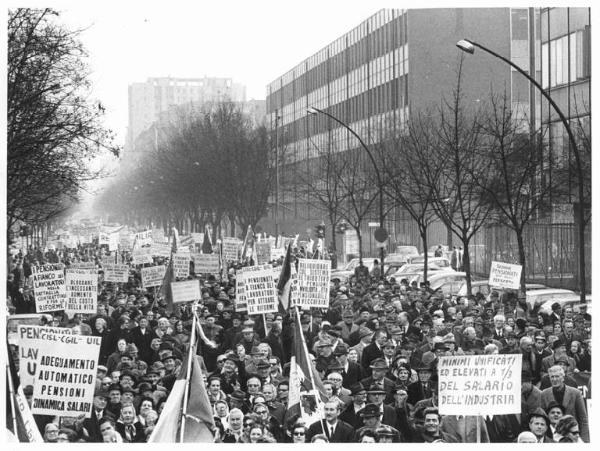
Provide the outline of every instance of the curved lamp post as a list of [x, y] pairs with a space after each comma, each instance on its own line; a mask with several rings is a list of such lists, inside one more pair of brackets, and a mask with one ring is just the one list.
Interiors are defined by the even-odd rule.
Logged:
[[476, 47], [503, 61], [512, 67], [529, 80], [553, 107], [563, 124], [567, 132], [570, 144], [574, 150], [574, 154], [579, 175], [578, 180], [578, 190], [579, 210], [577, 213], [578, 222], [579, 248], [579, 266], [580, 298], [582, 303], [585, 303], [586, 284], [584, 236], [585, 229], [583, 208], [584, 202], [584, 184], [581, 176], [582, 172], [582, 168], [578, 146], [571, 128], [564, 114], [548, 93], [539, 83], [520, 67], [508, 59], [500, 55], [481, 44], [468, 39], [464, 39], [457, 42], [456, 46], [463, 51], [473, 55]]
[[[362, 139], [351, 127], [341, 120], [333, 115], [323, 110], [313, 107], [307, 109], [308, 114], [316, 114], [321, 113], [335, 121], [349, 131], [359, 142], [367, 154], [372, 164], [376, 174], [378, 184], [379, 196], [379, 226], [382, 230], [384, 227], [384, 214], [383, 191], [383, 185], [381, 175], [379, 169], [373, 156], [367, 145]], [[381, 278], [384, 278], [384, 257], [385, 255], [383, 246], [380, 249], [381, 273]]]

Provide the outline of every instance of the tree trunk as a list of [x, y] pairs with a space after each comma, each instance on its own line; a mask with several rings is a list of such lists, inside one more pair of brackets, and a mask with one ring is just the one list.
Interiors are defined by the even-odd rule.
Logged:
[[468, 294], [471, 294], [471, 273], [470, 262], [469, 249], [470, 237], [462, 236], [462, 242], [464, 247], [463, 250], [463, 259], [462, 263], [464, 272], [466, 273], [467, 291]]
[[526, 291], [525, 284], [526, 270], [525, 272], [526, 266], [526, 261], [524, 244], [523, 239], [523, 230], [521, 227], [517, 227], [514, 229], [516, 234], [518, 247], [519, 257], [519, 261], [522, 266], [521, 277], [520, 281], [521, 291], [524, 297]]
[[336, 235], [335, 226], [332, 222], [331, 225], [331, 238], [332, 236], [331, 246], [332, 252], [335, 257], [332, 261], [332, 269], [336, 269], [337, 267], [337, 256]]
[[420, 227], [422, 243], [423, 243], [424, 253], [424, 272], [423, 281], [426, 282], [428, 278], [428, 255], [427, 251], [428, 247], [427, 236], [427, 227]]

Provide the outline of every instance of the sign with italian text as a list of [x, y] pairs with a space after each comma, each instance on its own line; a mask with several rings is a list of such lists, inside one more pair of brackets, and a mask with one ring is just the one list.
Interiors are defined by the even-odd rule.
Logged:
[[135, 234], [135, 240], [136, 246], [144, 246], [152, 244], [152, 230], [148, 230], [140, 232], [139, 232]]
[[236, 312], [243, 312], [247, 311], [245, 280], [246, 274], [253, 272], [270, 269], [272, 265], [266, 265], [244, 267], [237, 270], [236, 275], [236, 295], [234, 299], [234, 308]]
[[129, 266], [124, 264], [107, 264], [103, 265], [104, 275], [104, 281], [107, 282], [125, 283], [128, 282], [129, 272]]
[[198, 279], [193, 279], [193, 280], [174, 282], [171, 283], [172, 294], [174, 303], [178, 303], [198, 300], [201, 299], [200, 284]]
[[237, 262], [239, 259], [239, 252], [242, 242], [238, 239], [234, 237], [223, 237], [222, 248], [223, 260], [227, 262]]
[[54, 265], [50, 264], [46, 265], [36, 266], [32, 267], [32, 278], [36, 308], [36, 312], [40, 313], [45, 312], [49, 312], [64, 309], [66, 293], [65, 288], [65, 275], [62, 265]]
[[190, 275], [189, 268], [190, 258], [190, 254], [188, 253], [177, 252], [177, 253], [173, 255], [173, 262], [174, 278], [186, 278]]
[[522, 269], [522, 265], [518, 265], [492, 261], [490, 270], [489, 283], [490, 286], [496, 288], [519, 289]]
[[249, 272], [244, 274], [245, 284], [245, 298], [247, 306], [247, 310], [249, 315], [270, 313], [269, 312], [278, 312], [278, 293], [273, 276], [273, 272], [271, 268]]
[[95, 313], [97, 309], [98, 279], [98, 271], [95, 269], [91, 270], [81, 269], [67, 269], [65, 278], [66, 296], [64, 311], [70, 316], [76, 313], [91, 314]]
[[331, 270], [331, 260], [304, 259], [300, 259], [298, 266], [298, 290], [296, 300], [297, 305], [304, 307], [329, 308], [329, 290]]
[[96, 367], [100, 349], [101, 337], [63, 334], [55, 333], [42, 327], [30, 326], [25, 326], [19, 330], [20, 338], [29, 339], [37, 354], [35, 375], [33, 386], [33, 397], [31, 410], [33, 414], [60, 416], [79, 416], [83, 414], [87, 418], [91, 417], [92, 406], [96, 381]]
[[256, 242], [256, 252], [257, 264], [261, 265], [262, 264], [269, 263], [271, 260], [271, 245], [269, 241], [265, 242]]
[[446, 356], [440, 357], [438, 365], [439, 385], [439, 410], [441, 415], [497, 415], [521, 413], [521, 376], [522, 358], [521, 354], [493, 354], [491, 355], [478, 355]]
[[219, 254], [206, 254], [194, 253], [194, 270], [195, 274], [210, 274], [219, 275], [220, 269]]
[[166, 272], [166, 265], [160, 265], [156, 266], [141, 268], [142, 286], [145, 288], [161, 286]]

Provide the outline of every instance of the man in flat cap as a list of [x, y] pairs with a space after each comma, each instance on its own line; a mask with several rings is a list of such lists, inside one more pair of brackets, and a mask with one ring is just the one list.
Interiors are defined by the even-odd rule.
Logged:
[[389, 404], [393, 402], [393, 394], [395, 385], [393, 381], [386, 377], [389, 367], [383, 358], [378, 358], [371, 363], [370, 368], [372, 372], [371, 376], [365, 378], [360, 381], [363, 386], [368, 387], [375, 385], [379, 386], [385, 392], [385, 402]]

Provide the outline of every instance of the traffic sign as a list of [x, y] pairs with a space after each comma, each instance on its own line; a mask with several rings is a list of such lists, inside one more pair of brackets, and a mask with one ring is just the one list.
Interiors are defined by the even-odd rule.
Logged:
[[376, 240], [377, 241], [381, 243], [382, 243], [386, 241], [389, 235], [386, 229], [382, 227], [379, 228], [374, 231], [374, 236]]

